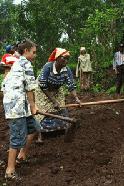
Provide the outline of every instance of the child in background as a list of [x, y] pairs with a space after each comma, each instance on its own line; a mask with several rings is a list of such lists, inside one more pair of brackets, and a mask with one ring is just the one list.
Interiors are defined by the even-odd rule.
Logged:
[[35, 79], [32, 66], [31, 64], [33, 61], [36, 55], [36, 44], [31, 41], [27, 39], [18, 45], [18, 51], [21, 56], [20, 57], [13, 65], [10, 71], [5, 78], [2, 84], [3, 98], [3, 103], [5, 112], [5, 116], [9, 123], [10, 131], [10, 145], [8, 159], [8, 165], [6, 170], [5, 177], [7, 179], [18, 179], [18, 177], [15, 171], [16, 159], [17, 155], [17, 151], [20, 150], [20, 152], [18, 156], [18, 160], [19, 159], [25, 160], [31, 143], [36, 133], [36, 122], [33, 116], [37, 111], [38, 110], [36, 105], [35, 104], [34, 91], [36, 86]]
[[11, 58], [13, 55], [15, 51], [14, 52], [14, 47], [10, 45], [8, 45], [4, 48], [6, 48], [6, 55], [5, 53], [2, 57], [1, 63], [3, 64], [7, 64], [5, 65], [9, 64], [13, 64], [13, 60]]
[[6, 54], [3, 55], [1, 60], [1, 64], [4, 69], [4, 79], [10, 70], [14, 62], [18, 60], [16, 59], [18, 59], [16, 55], [14, 55], [15, 51], [15, 50], [14, 46], [8, 45], [6, 47]]

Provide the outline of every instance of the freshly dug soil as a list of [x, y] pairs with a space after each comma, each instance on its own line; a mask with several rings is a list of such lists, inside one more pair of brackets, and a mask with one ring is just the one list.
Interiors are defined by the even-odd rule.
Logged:
[[[64, 132], [52, 133], [44, 135], [44, 145], [39, 145], [34, 142], [31, 147], [30, 158], [30, 162], [17, 168], [17, 173], [21, 176], [22, 180], [18, 183], [14, 182], [6, 182], [4, 177], [7, 161], [9, 141], [9, 132], [7, 123], [4, 117], [4, 113], [2, 103], [2, 94], [0, 94], [0, 186], [4, 185], [35, 186], [124, 186], [124, 103], [119, 103], [93, 106], [78, 108], [73, 108], [69, 110], [69, 116], [77, 119], [77, 126], [72, 130], [73, 134], [68, 137], [71, 140], [65, 141], [65, 137]], [[82, 102], [91, 101], [110, 99], [113, 99], [113, 97], [105, 95], [81, 94], [79, 96]], [[71, 97], [67, 96], [67, 103], [72, 103], [73, 101]]]

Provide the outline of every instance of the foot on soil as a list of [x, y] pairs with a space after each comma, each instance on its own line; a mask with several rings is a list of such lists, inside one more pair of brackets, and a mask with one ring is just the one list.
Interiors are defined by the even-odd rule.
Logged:
[[7, 174], [9, 173], [5, 173], [5, 177], [6, 181], [21, 181], [21, 178], [16, 174], [18, 173], [15, 172], [11, 173]]

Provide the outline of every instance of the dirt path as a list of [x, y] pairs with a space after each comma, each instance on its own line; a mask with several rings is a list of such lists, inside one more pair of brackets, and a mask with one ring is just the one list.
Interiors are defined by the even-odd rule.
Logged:
[[[30, 156], [31, 156], [31, 160], [30, 164], [24, 165], [20, 168], [16, 169], [22, 178], [22, 182], [18, 183], [11, 183], [7, 185], [34, 186], [124, 186], [124, 103], [119, 103], [117, 104], [113, 104], [98, 106], [87, 107], [79, 109], [70, 109], [70, 115], [78, 119], [80, 126], [77, 130], [73, 141], [69, 143], [64, 143], [64, 134], [58, 135], [53, 135], [49, 137], [45, 137], [44, 145], [39, 146], [34, 143], [32, 145]], [[2, 98], [0, 97], [0, 154], [0, 186], [4, 184], [5, 185], [4, 175], [6, 164], [7, 159], [8, 141], [8, 128], [4, 117], [2, 105]], [[91, 101], [107, 99], [112, 99], [111, 97], [103, 95], [93, 95], [83, 96], [79, 95], [82, 101]], [[68, 96], [68, 102], [72, 102], [71, 98]]]

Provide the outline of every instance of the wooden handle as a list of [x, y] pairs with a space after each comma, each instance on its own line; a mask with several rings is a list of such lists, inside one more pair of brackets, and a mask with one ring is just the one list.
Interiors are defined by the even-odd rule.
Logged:
[[[93, 102], [89, 102], [81, 103], [81, 106], [86, 106], [95, 105], [108, 104], [113, 103], [117, 103], [124, 102], [124, 99], [117, 99], [115, 100], [106, 100]], [[67, 108], [72, 107], [79, 107], [79, 104], [67, 104], [63, 107], [69, 107]]]
[[39, 111], [36, 113], [39, 114], [46, 116], [55, 118], [65, 121], [72, 123], [76, 123], [76, 119], [71, 118], [57, 115], [49, 113], [46, 113]]

